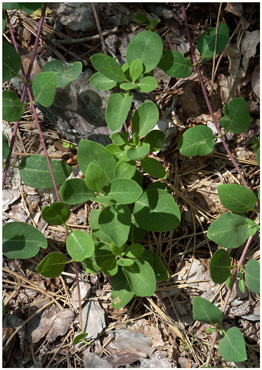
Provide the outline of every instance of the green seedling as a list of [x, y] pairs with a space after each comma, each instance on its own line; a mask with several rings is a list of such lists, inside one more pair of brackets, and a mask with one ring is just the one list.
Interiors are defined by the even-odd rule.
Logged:
[[158, 20], [153, 18], [151, 19], [150, 19], [143, 13], [138, 13], [134, 15], [132, 17], [136, 22], [140, 24], [144, 24], [147, 30], [152, 31], [153, 31], [159, 22]]

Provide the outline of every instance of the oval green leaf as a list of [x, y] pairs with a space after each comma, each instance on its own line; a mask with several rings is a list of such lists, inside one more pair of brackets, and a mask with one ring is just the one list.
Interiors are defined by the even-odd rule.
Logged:
[[83, 341], [85, 342], [85, 340], [88, 335], [88, 333], [82, 333], [78, 335], [76, 335], [76, 336], [73, 340], [72, 344], [73, 346]]
[[4, 133], [2, 133], [2, 155], [3, 159], [6, 159], [8, 157], [9, 151], [9, 145], [8, 140]]
[[127, 249], [124, 254], [128, 257], [131, 258], [135, 258], [139, 257], [143, 254], [145, 249], [141, 244], [135, 243], [133, 244], [131, 244]]
[[211, 129], [206, 126], [201, 125], [190, 128], [184, 132], [178, 144], [178, 148], [181, 154], [189, 157], [198, 155], [201, 156], [211, 153], [215, 145], [214, 140], [215, 138]]
[[115, 144], [110, 144], [105, 147], [117, 158], [120, 158], [122, 155], [124, 151], [125, 150], [121, 147]]
[[121, 256], [124, 250], [125, 246], [124, 244], [121, 248], [120, 246], [120, 248], [113, 243], [111, 243], [110, 247], [113, 254], [117, 256]]
[[236, 327], [231, 327], [226, 333], [224, 338], [220, 341], [219, 346], [219, 350], [220, 354], [226, 361], [231, 362], [242, 362], [247, 360], [246, 347], [245, 341], [243, 335], [240, 330]]
[[109, 197], [117, 203], [122, 204], [130, 204], [134, 202], [142, 195], [143, 191], [142, 189], [134, 180], [122, 178], [119, 178], [112, 180], [109, 191], [108, 196]]
[[128, 136], [129, 138], [128, 132], [118, 133], [120, 132], [116, 132], [110, 135], [111, 140], [112, 138], [113, 143], [119, 146], [120, 146], [124, 145], [128, 143]]
[[120, 88], [127, 91], [128, 90], [135, 89], [137, 88], [137, 84], [133, 83], [122, 83], [121, 85], [120, 83]]
[[[170, 277], [167, 267], [166, 269], [166, 266], [160, 257], [155, 253], [153, 253], [153, 258], [154, 256], [153, 262], [150, 263], [154, 271], [155, 275], [157, 281], [167, 281], [171, 278]], [[143, 256], [140, 257], [143, 258]]]
[[64, 87], [68, 85], [71, 82], [78, 78], [82, 71], [82, 63], [79, 61], [74, 61], [69, 67], [64, 70], [57, 73], [56, 76], [56, 87]]
[[115, 257], [113, 257], [113, 258], [105, 260], [102, 264], [101, 266], [101, 270], [107, 275], [109, 276], [113, 276], [117, 274], [118, 270], [118, 265]]
[[22, 64], [20, 55], [15, 51], [14, 47], [5, 41], [3, 41], [2, 48], [3, 57], [2, 62], [3, 63], [2, 76], [3, 81], [7, 81], [11, 79], [13, 77], [17, 75], [20, 69]]
[[256, 153], [256, 161], [259, 167], [260, 167], [260, 149], [259, 147]]
[[64, 269], [66, 262], [66, 258], [64, 254], [59, 252], [51, 252], [37, 265], [36, 270], [37, 272], [45, 277], [51, 278], [56, 277], [60, 275]]
[[88, 258], [81, 262], [81, 263], [83, 267], [87, 273], [97, 273], [101, 271], [101, 269], [96, 263], [94, 260], [94, 257], [90, 258]]
[[110, 95], [107, 101], [107, 104], [105, 116], [106, 121], [111, 131], [115, 131], [119, 129], [126, 120], [129, 111], [131, 106], [133, 95], [128, 92], [127, 92], [123, 94], [117, 93]]
[[41, 72], [54, 72], [56, 73], [61, 72], [65, 69], [65, 65], [64, 65], [63, 61], [59, 60], [53, 60], [51, 61], [46, 63], [41, 70]]
[[69, 207], [65, 204], [61, 202], [54, 202], [49, 206], [45, 206], [42, 211], [41, 214], [42, 218], [48, 223], [54, 225], [59, 225], [63, 224], [67, 221], [70, 216], [71, 211]]
[[162, 179], [166, 178], [166, 173], [165, 169], [160, 162], [153, 158], [147, 157], [141, 159], [141, 165], [144, 171], [151, 175], [152, 176]]
[[90, 83], [96, 88], [100, 90], [108, 90], [114, 88], [117, 84], [117, 82], [109, 78], [98, 72], [94, 73], [89, 80]]
[[210, 274], [213, 281], [217, 284], [221, 284], [225, 282], [229, 277], [231, 274], [231, 261], [229, 253], [226, 250], [222, 249], [218, 249], [214, 254], [211, 259], [210, 264]]
[[152, 130], [144, 137], [143, 142], [143, 143], [147, 143], [150, 144], [150, 152], [154, 152], [159, 150], [164, 146], [166, 137], [164, 132], [160, 130]]
[[66, 245], [67, 251], [72, 258], [76, 261], [82, 262], [85, 258], [90, 258], [94, 253], [94, 242], [90, 235], [85, 232], [81, 230], [76, 230], [69, 234], [66, 241]]
[[127, 205], [113, 205], [108, 207], [107, 207], [100, 213], [98, 221], [101, 229], [116, 245], [120, 247], [127, 241], [130, 227], [131, 223], [131, 213]]
[[[50, 188], [54, 187], [50, 172], [48, 166], [45, 156], [37, 155], [25, 157], [21, 162], [19, 168], [20, 175], [23, 182], [29, 186], [33, 188], [39, 188], [43, 189]], [[54, 176], [56, 184], [59, 185], [65, 181], [67, 177], [71, 174], [72, 168], [64, 162], [56, 160], [49, 159]]]
[[138, 58], [131, 63], [129, 71], [130, 72], [130, 76], [132, 80], [132, 82], [134, 82], [140, 77], [143, 72], [143, 66], [140, 60]]
[[128, 81], [121, 67], [116, 61], [116, 60], [109, 56], [101, 53], [98, 53], [90, 57], [91, 62], [96, 70], [101, 73], [101, 74], [114, 81], [121, 82]]
[[154, 90], [158, 85], [158, 84], [157, 80], [153, 77], [149, 76], [142, 78], [137, 85], [139, 87], [139, 91], [142, 92], [150, 92]]
[[179, 78], [183, 78], [187, 77], [191, 74], [192, 70], [192, 66], [190, 61], [187, 57], [186, 59], [183, 54], [177, 51], [171, 50], [166, 52], [164, 52], [162, 57], [158, 66], [161, 69], [168, 75], [172, 77]]
[[135, 112], [132, 118], [132, 126], [133, 132], [137, 133], [139, 137], [142, 137], [146, 135], [149, 131], [155, 125], [159, 118], [159, 114], [158, 110], [156, 106], [153, 102], [149, 101], [146, 101], [138, 107], [138, 108]]
[[166, 231], [170, 231], [174, 229], [179, 225], [180, 221], [180, 213], [179, 209], [172, 196], [167, 192], [161, 189], [150, 189], [152, 190], [145, 191], [141, 198], [135, 202], [134, 212], [133, 213], [136, 221], [141, 228], [149, 231], [162, 232]]
[[39, 230], [32, 226], [26, 223], [22, 222], [11, 222], [3, 225], [3, 254], [7, 257], [11, 259], [27, 259], [35, 256], [39, 252], [40, 248], [47, 248], [47, 240], [43, 234]]
[[119, 268], [117, 274], [112, 277], [112, 285], [111, 300], [112, 306], [116, 309], [118, 309], [124, 306], [128, 303], [130, 302], [134, 295], [135, 294], [131, 291], [130, 286], [121, 268]]
[[156, 281], [155, 274], [152, 268], [148, 262], [139, 258], [134, 260], [134, 262], [131, 266], [123, 267], [123, 271], [127, 279], [131, 289], [136, 295], [142, 297], [149, 296], [153, 295], [156, 289]]
[[106, 182], [106, 176], [103, 170], [100, 165], [94, 162], [93, 162], [88, 165], [85, 175], [85, 181], [88, 188], [98, 193], [101, 191], [104, 186]]
[[6, 16], [4, 12], [2, 10], [2, 33], [4, 33], [6, 25]]
[[249, 127], [250, 123], [250, 117], [248, 107], [246, 102], [243, 97], [237, 97], [229, 102], [225, 107], [224, 110], [224, 116], [220, 119], [219, 124], [227, 130], [233, 133], [239, 134], [245, 131]]
[[208, 238], [224, 248], [236, 248], [242, 245], [250, 236], [256, 234], [257, 226], [255, 222], [243, 216], [231, 213], [226, 213], [219, 216], [209, 227], [207, 233]]
[[65, 202], [71, 205], [74, 205], [94, 199], [94, 193], [90, 190], [88, 189], [84, 180], [76, 178], [77, 179], [70, 179], [64, 182], [60, 189], [59, 190], [59, 194], [63, 200]]
[[248, 261], [245, 267], [245, 280], [247, 285], [249, 289], [257, 294], [260, 294], [260, 265], [258, 261], [254, 259], [252, 259]]
[[36, 101], [40, 104], [45, 107], [47, 107], [51, 106], [54, 101], [56, 92], [56, 73], [54, 72], [41, 72], [34, 78], [32, 86], [34, 97]]
[[14, 122], [19, 121], [22, 117], [24, 113], [25, 106], [24, 105], [19, 99], [16, 93], [8, 90], [6, 90], [2, 92], [2, 111], [3, 111], [2, 115], [2, 119], [9, 122]]
[[219, 198], [222, 204], [228, 209], [235, 213], [243, 213], [250, 210], [256, 205], [257, 199], [254, 193], [249, 189], [244, 186], [236, 184], [226, 184], [222, 185], [218, 185], [217, 189], [218, 191]]
[[126, 56], [128, 64], [131, 65], [132, 62], [139, 59], [145, 67], [144, 73], [150, 72], [152, 70], [157, 66], [161, 58], [163, 51], [163, 44], [160, 36], [155, 32], [148, 31], [144, 31], [139, 33], [134, 37], [132, 39], [129, 44], [127, 48]]
[[102, 266], [103, 262], [107, 260], [114, 259], [115, 259], [115, 255], [113, 254], [111, 249], [109, 246], [99, 242], [100, 243], [96, 243], [95, 248], [95, 258], [97, 265]]
[[133, 265], [134, 261], [133, 259], [125, 258], [121, 258], [117, 260], [117, 264], [120, 266], [129, 266]]
[[202, 321], [211, 325], [214, 325], [223, 321], [223, 316], [222, 311], [210, 302], [205, 299], [201, 297], [195, 296], [193, 299], [193, 319], [198, 321]]
[[223, 50], [227, 43], [229, 38], [229, 29], [225, 23], [220, 23], [218, 28], [217, 37], [217, 45], [216, 42], [216, 27], [209, 28], [207, 32], [203, 33], [200, 37], [197, 43], [197, 48], [201, 55], [201, 58], [213, 58], [215, 49], [216, 49], [216, 54], [220, 53]]
[[136, 171], [136, 165], [135, 161], [130, 161], [130, 163], [125, 161], [122, 159], [120, 159], [117, 164], [115, 168], [115, 178], [122, 178], [131, 179], [134, 175]]
[[114, 173], [116, 164], [116, 160], [111, 152], [106, 148], [100, 144], [92, 141], [83, 139], [80, 142], [78, 147], [77, 158], [80, 169], [85, 174], [88, 167], [90, 163], [97, 163], [103, 169], [106, 176], [106, 185], [109, 184], [114, 177]]
[[112, 242], [110, 238], [101, 230], [98, 220], [101, 212], [102, 212], [103, 209], [102, 208], [98, 209], [93, 209], [89, 216], [89, 223], [92, 230], [93, 235], [99, 240], [106, 243], [110, 243]]
[[123, 159], [128, 161], [132, 160], [136, 160], [144, 158], [149, 152], [150, 148], [150, 145], [146, 143], [142, 143], [142, 145], [137, 147], [126, 147]]
[[147, 234], [147, 230], [145, 230], [139, 227], [137, 223], [133, 217], [132, 219], [129, 236], [128, 238], [132, 243], [143, 240], [146, 234]]

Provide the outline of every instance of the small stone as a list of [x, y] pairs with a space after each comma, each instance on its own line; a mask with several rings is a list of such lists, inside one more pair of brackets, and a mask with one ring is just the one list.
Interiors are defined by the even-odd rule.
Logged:
[[105, 318], [105, 314], [104, 310], [100, 307], [99, 302], [91, 301], [83, 308], [82, 313], [82, 315], [84, 327], [84, 332], [88, 333], [87, 338], [85, 339], [89, 340], [92, 338], [96, 338], [98, 334], [100, 334], [102, 331], [106, 326]]
[[101, 358], [95, 354], [93, 353], [89, 353], [83, 360], [84, 369], [85, 368], [111, 368], [114, 367], [110, 365], [106, 360]]

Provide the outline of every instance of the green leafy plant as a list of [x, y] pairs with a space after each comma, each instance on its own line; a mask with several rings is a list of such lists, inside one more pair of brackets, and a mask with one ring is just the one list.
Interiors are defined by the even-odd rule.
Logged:
[[[158, 67], [171, 77], [184, 78], [190, 75], [194, 66], [199, 72], [199, 63], [206, 58], [211, 58], [222, 51], [229, 39], [229, 31], [227, 25], [223, 23], [201, 35], [197, 45], [201, 58], [198, 63], [193, 52], [193, 64], [178, 51], [163, 51], [162, 40], [158, 33], [147, 30], [139, 33], [131, 40], [127, 48], [126, 57], [127, 62], [121, 66], [113, 57], [100, 53], [91, 56], [91, 62], [96, 71], [89, 81], [96, 88], [102, 90], [115, 89], [108, 99], [105, 114], [107, 125], [113, 133], [111, 137], [112, 143], [105, 147], [89, 140], [80, 140], [77, 152], [77, 160], [84, 179], [67, 179], [72, 169], [63, 162], [50, 160], [41, 156], [29, 156], [21, 161], [19, 168], [22, 181], [32, 187], [45, 189], [54, 186], [58, 200], [42, 209], [42, 219], [53, 225], [63, 225], [67, 232], [66, 249], [69, 259], [62, 252], [51, 252], [36, 267], [37, 272], [49, 278], [58, 276], [68, 263], [80, 262], [87, 273], [97, 273], [101, 271], [112, 278], [111, 300], [113, 308], [121, 308], [130, 302], [134, 296], [145, 297], [155, 293], [157, 281], [169, 280], [169, 274], [165, 264], [157, 254], [143, 246], [142, 240], [148, 232], [168, 232], [178, 227], [180, 222], [179, 208], [166, 186], [153, 186], [143, 187], [143, 175], [147, 174], [159, 180], [167, 178], [165, 169], [160, 162], [150, 157], [150, 153], [161, 149], [165, 142], [164, 132], [153, 129], [159, 118], [158, 108], [152, 101], [145, 101], [133, 113], [131, 109], [134, 92], [146, 93], [154, 90], [158, 84], [154, 76], [154, 68]], [[230, 212], [222, 214], [209, 226], [207, 237], [222, 247], [215, 252], [210, 263], [210, 273], [214, 282], [228, 286], [227, 301], [237, 277], [241, 291], [247, 288], [259, 295], [259, 263], [253, 259], [249, 260], [244, 269], [243, 263], [247, 249], [253, 236], [259, 229], [258, 222], [249, 217], [256, 212], [257, 196], [246, 186], [245, 179], [242, 185], [228, 184], [218, 186], [218, 194], [221, 202]], [[245, 361], [247, 357], [243, 335], [235, 326], [224, 332], [222, 325], [224, 311], [200, 297], [193, 297], [193, 318], [213, 326], [207, 331], [224, 335], [219, 344], [220, 354], [228, 361]], [[32, 85], [33, 97], [29, 94], [32, 108], [36, 102], [48, 108], [55, 100], [56, 88], [65, 86], [78, 77], [82, 70], [81, 62], [76, 62], [66, 68], [62, 61], [53, 61], [46, 64], [35, 78]], [[47, 241], [43, 234], [32, 226], [24, 223], [11, 222], [3, 226], [3, 254], [9, 258], [31, 258], [39, 252], [39, 247], [47, 248]], [[250, 120], [247, 104], [241, 96], [230, 101], [224, 108], [219, 124], [223, 129], [222, 133], [211, 111], [211, 115], [216, 125], [219, 137], [227, 150], [224, 138], [227, 131], [237, 134], [244, 132], [249, 126]], [[185, 131], [178, 144], [180, 154], [186, 156], [207, 155], [213, 150], [216, 138], [211, 129], [203, 125], [198, 125]], [[90, 234], [80, 230], [72, 231], [66, 223], [70, 215], [70, 205], [75, 205], [92, 200], [96, 205], [89, 216]], [[3, 118], [9, 122], [18, 121], [23, 115], [26, 104], [14, 92], [6, 90], [3, 94]], [[17, 75], [22, 67], [20, 56], [9, 44], [4, 44], [3, 77], [7, 80]], [[227, 249], [238, 248], [247, 243], [238, 265], [231, 265], [231, 258]], [[7, 169], [12, 150], [12, 142], [8, 145], [7, 137], [3, 136], [3, 158], [7, 158], [5, 164]], [[128, 132], [121, 130], [128, 117], [132, 117], [132, 131]], [[85, 339], [87, 334], [83, 332], [75, 338], [73, 345]], [[148, 19], [136, 15], [136, 22], [147, 23]], [[239, 169], [229, 151], [231, 159], [240, 174]], [[182, 11], [187, 25], [184, 5]], [[10, 3], [10, 7], [15, 6], [21, 3]], [[57, 185], [61, 185], [58, 193]]]
[[[132, 117], [132, 134], [116, 132], [111, 135], [112, 143], [106, 147], [98, 143], [82, 139], [78, 146], [77, 157], [80, 169], [86, 178], [65, 180], [71, 174], [71, 168], [62, 162], [50, 161], [56, 184], [62, 184], [58, 194], [65, 203], [59, 201], [43, 208], [41, 217], [47, 222], [54, 225], [64, 225], [68, 232], [66, 244], [67, 253], [74, 261], [81, 262], [87, 272], [96, 272], [101, 271], [112, 277], [112, 305], [119, 308], [128, 303], [135, 294], [142, 297], [151, 295], [155, 292], [157, 280], [168, 280], [169, 276], [166, 266], [155, 253], [144, 248], [138, 241], [149, 231], [159, 232], [172, 230], [180, 224], [179, 208], [167, 190], [159, 189], [144, 189], [140, 181], [142, 175], [137, 165], [140, 165], [145, 172], [157, 178], [166, 178], [165, 168], [159, 162], [148, 156], [151, 151], [161, 149], [166, 139], [162, 132], [152, 130], [159, 117], [157, 106], [148, 100], [137, 108]], [[111, 94], [108, 100], [105, 115], [108, 126], [112, 131], [119, 130], [130, 112], [134, 89], [143, 92], [149, 92], [156, 88], [157, 82], [151, 74], [160, 61], [163, 54], [163, 46], [159, 34], [148, 31], [144, 31], [136, 35], [131, 41], [127, 49], [127, 64], [122, 67], [112, 58], [104, 54], [96, 54], [91, 57], [91, 61], [97, 72], [90, 78], [90, 82], [98, 89], [118, 87], [124, 92]], [[79, 75], [81, 68], [78, 61], [66, 69], [61, 61], [53, 61], [46, 64], [34, 80], [32, 85], [35, 101], [48, 108], [54, 100], [56, 88], [64, 86]], [[47, 188], [52, 187], [52, 180], [45, 158], [41, 156], [29, 156], [20, 162], [19, 169], [23, 182], [32, 187]], [[66, 204], [75, 205], [89, 200], [96, 202], [98, 207], [90, 213], [91, 235], [83, 231], [72, 231], [65, 225], [71, 210]], [[36, 270], [44, 276], [53, 277], [61, 273], [67, 262], [62, 253], [52, 252], [39, 263]], [[5, 225], [6, 245], [3, 254], [15, 256], [17, 250], [21, 250], [28, 259], [22, 238], [10, 253], [10, 245], [13, 234], [17, 234], [19, 225], [12, 223], [12, 236], [10, 232], [10, 224]], [[31, 256], [37, 254], [37, 248], [32, 249]], [[18, 110], [16, 120], [23, 114]], [[4, 105], [4, 111], [9, 110]], [[16, 73], [20, 70], [17, 66]]]
[[144, 13], [137, 13], [132, 17], [137, 23], [142, 24], [144, 24], [147, 30], [152, 31], [153, 31], [159, 22], [158, 20], [153, 18], [149, 19]]
[[[242, 333], [237, 327], [231, 327], [226, 333], [222, 327], [223, 314], [235, 282], [238, 277], [239, 288], [243, 293], [246, 284], [251, 291], [259, 294], [260, 280], [259, 263], [253, 259], [249, 260], [244, 270], [242, 264], [253, 236], [259, 229], [258, 222], [250, 219], [246, 213], [256, 212], [255, 206], [258, 200], [256, 196], [248, 187], [240, 170], [226, 145], [224, 137], [227, 131], [237, 134], [243, 133], [249, 127], [250, 119], [247, 105], [243, 98], [239, 97], [232, 100], [224, 107], [224, 115], [219, 122], [224, 131], [222, 132], [215, 118], [206, 93], [191, 41], [190, 31], [186, 25], [192, 53], [206, 102], [220, 138], [225, 148], [242, 179], [244, 185], [232, 184], [218, 185], [218, 193], [221, 203], [231, 212], [220, 215], [210, 226], [207, 233], [207, 237], [225, 249], [216, 250], [210, 262], [210, 274], [214, 282], [218, 284], [226, 283], [228, 290], [222, 312], [211, 303], [199, 297], [194, 297], [193, 304], [193, 316], [195, 320], [203, 321], [213, 326], [206, 331], [214, 333], [213, 346], [218, 332], [224, 336], [219, 344], [219, 353], [228, 361], [240, 362], [247, 360], [245, 341]], [[180, 140], [178, 146], [180, 153], [186, 156], [206, 155], [213, 150], [216, 138], [208, 127], [200, 125], [185, 131]], [[201, 55], [200, 63], [204, 58], [210, 58], [222, 51], [228, 42], [229, 31], [226, 25], [222, 23], [216, 28], [211, 28], [198, 39], [197, 48]], [[238, 265], [231, 265], [231, 258], [226, 249], [238, 248], [247, 242]], [[184, 5], [182, 7], [185, 24], [187, 20]], [[210, 354], [205, 365], [209, 366]]]

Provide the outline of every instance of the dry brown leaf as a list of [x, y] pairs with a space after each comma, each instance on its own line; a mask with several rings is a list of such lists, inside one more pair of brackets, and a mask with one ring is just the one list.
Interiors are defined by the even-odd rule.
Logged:
[[38, 325], [35, 329], [32, 330], [31, 335], [31, 339], [32, 343], [36, 343], [42, 338], [45, 336], [52, 326], [55, 319], [58, 308], [56, 306], [52, 305], [51, 307], [47, 309], [43, 312]]
[[46, 337], [46, 338], [49, 342], [53, 342], [58, 336], [64, 335], [67, 331], [70, 324], [74, 317], [74, 311], [73, 311], [69, 309], [64, 309], [64, 310], [57, 312], [52, 326]]
[[228, 2], [224, 10], [233, 14], [240, 17], [243, 13], [243, 5], [240, 3], [232, 3]]
[[108, 356], [107, 355], [104, 359], [114, 367], [116, 368], [118, 367], [122, 367], [126, 365], [131, 364], [141, 358], [141, 353], [139, 352], [132, 351], [128, 350], [130, 351], [125, 351], [117, 352]]
[[116, 331], [116, 339], [107, 346], [110, 350], [115, 350], [120, 352], [124, 351], [128, 351], [132, 347], [132, 351], [139, 352], [140, 352], [140, 357], [142, 357], [141, 353], [149, 356], [154, 352], [155, 348], [153, 347], [151, 339], [147, 336], [141, 333], [139, 333], [133, 332], [127, 329], [121, 329]]

